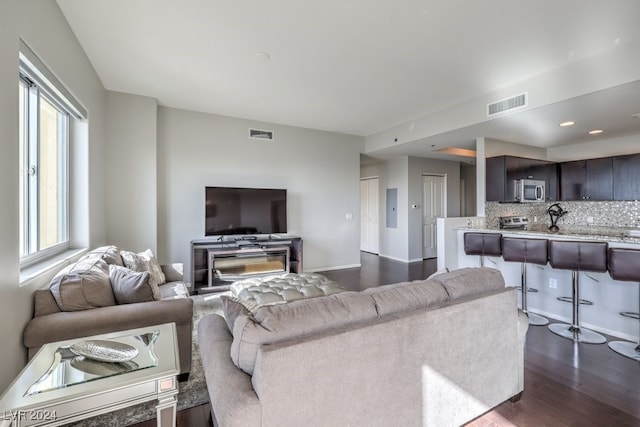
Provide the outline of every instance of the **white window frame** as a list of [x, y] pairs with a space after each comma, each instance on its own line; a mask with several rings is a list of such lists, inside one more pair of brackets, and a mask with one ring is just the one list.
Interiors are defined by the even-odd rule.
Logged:
[[[24, 163], [21, 168], [24, 174], [23, 178], [24, 186], [22, 217], [24, 226], [21, 230], [25, 253], [20, 254], [20, 268], [27, 267], [70, 249], [70, 230], [71, 226], [70, 209], [70, 154], [69, 150], [71, 119], [86, 119], [87, 112], [65, 87], [25, 43], [21, 39], [20, 43], [19, 80], [26, 86], [24, 136]], [[58, 210], [57, 243], [44, 249], [40, 248], [39, 236], [40, 216], [38, 205], [39, 201], [38, 174], [40, 166], [38, 157], [39, 149], [39, 103], [42, 97], [60, 112], [58, 127], [58, 136], [63, 142], [58, 148], [57, 187], [64, 189], [59, 196]]]

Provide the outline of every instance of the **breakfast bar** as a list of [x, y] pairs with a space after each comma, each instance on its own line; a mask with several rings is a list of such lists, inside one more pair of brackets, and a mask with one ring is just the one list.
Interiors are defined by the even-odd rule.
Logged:
[[[632, 286], [627, 282], [613, 279], [609, 271], [580, 271], [580, 299], [592, 304], [580, 304], [580, 324], [585, 328], [631, 341], [638, 341], [638, 322], [620, 315], [621, 312], [638, 312], [639, 286]], [[479, 226], [460, 226], [454, 228], [457, 244], [456, 268], [480, 266], [480, 257], [466, 254], [464, 248], [464, 235], [469, 232], [502, 234], [502, 236], [561, 241], [592, 242], [605, 242], [609, 248], [628, 248], [640, 250], [640, 239], [635, 232], [623, 229], [593, 227], [589, 230], [564, 230], [554, 233], [540, 228], [531, 230], [519, 229], [501, 229]], [[550, 318], [551, 322], [559, 321], [572, 324], [572, 304], [567, 303], [567, 296], [572, 296], [572, 272], [566, 269], [554, 268], [548, 263], [543, 265], [531, 264], [528, 270], [528, 285], [538, 291], [527, 293], [527, 311]], [[519, 263], [505, 261], [502, 256], [484, 256], [484, 266], [500, 269], [508, 286], [520, 286], [521, 270]]]

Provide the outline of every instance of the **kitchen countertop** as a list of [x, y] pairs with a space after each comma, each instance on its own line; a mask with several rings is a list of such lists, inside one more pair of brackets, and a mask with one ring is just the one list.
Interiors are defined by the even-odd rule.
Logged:
[[[482, 227], [456, 227], [457, 230], [464, 230], [480, 232], [492, 232], [508, 234], [520, 234], [535, 237], [535, 236], [547, 238], [556, 236], [566, 239], [596, 240], [601, 241], [640, 244], [640, 230], [634, 229], [632, 230], [624, 228], [604, 227], [594, 227], [575, 229], [561, 229], [557, 232], [551, 232], [541, 227], [535, 226], [525, 230], [521, 229], [505, 229]], [[633, 234], [630, 237], [629, 233]]]

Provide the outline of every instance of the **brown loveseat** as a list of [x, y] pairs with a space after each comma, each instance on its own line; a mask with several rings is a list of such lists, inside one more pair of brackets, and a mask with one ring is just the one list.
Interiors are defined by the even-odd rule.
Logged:
[[[182, 280], [182, 264], [161, 265], [167, 283], [159, 285], [159, 290], [162, 295], [161, 300], [123, 304], [114, 304], [93, 308], [71, 311], [62, 311], [51, 289], [42, 289], [34, 291], [34, 316], [28, 323], [23, 334], [23, 342], [28, 351], [29, 360], [43, 344], [53, 342], [171, 322], [176, 324], [180, 363], [180, 373], [184, 376], [190, 372], [191, 368], [193, 299], [189, 298]], [[79, 264], [96, 253], [93, 251], [75, 264]], [[110, 259], [104, 259], [109, 265]]]

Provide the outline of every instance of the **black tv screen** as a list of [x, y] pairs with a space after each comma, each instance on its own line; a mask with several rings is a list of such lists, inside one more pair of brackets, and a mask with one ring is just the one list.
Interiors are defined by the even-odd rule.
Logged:
[[205, 236], [218, 235], [269, 234], [287, 233], [287, 193], [285, 189], [234, 188], [229, 187], [205, 187]]

